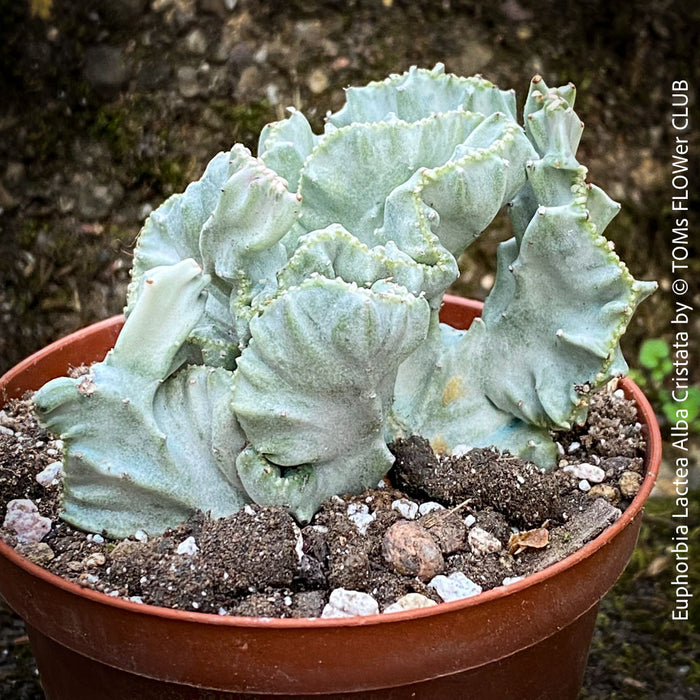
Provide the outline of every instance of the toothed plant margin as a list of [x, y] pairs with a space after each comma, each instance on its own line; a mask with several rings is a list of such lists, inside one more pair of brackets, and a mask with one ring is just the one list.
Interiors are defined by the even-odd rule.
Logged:
[[[634, 280], [601, 233], [619, 208], [601, 190], [585, 182], [586, 170], [574, 158], [583, 127], [573, 110], [574, 86], [550, 89], [536, 76], [525, 104], [525, 129], [516, 124], [515, 97], [481, 78], [447, 75], [440, 63], [432, 70], [415, 69], [347, 92], [347, 105], [327, 118], [324, 133], [315, 135], [301, 111], [262, 129], [257, 158], [239, 144], [212, 159], [201, 179], [167, 201], [147, 219], [136, 247], [124, 329], [113, 351], [81, 378], [52, 380], [34, 396], [40, 421], [64, 440], [64, 518], [78, 527], [122, 538], [138, 530], [159, 533], [199, 508], [221, 517], [251, 502], [286, 506], [304, 523], [329, 496], [374, 486], [393, 463], [386, 444], [401, 435], [422, 434], [439, 450], [495, 445], [550, 468], [555, 452], [549, 429], [569, 427], [585, 418], [587, 396], [626, 368], [618, 342], [637, 305], [656, 285]], [[458, 276], [457, 258], [508, 202], [515, 236], [499, 246], [496, 282], [482, 313], [468, 332], [440, 325], [438, 313], [445, 290]]]

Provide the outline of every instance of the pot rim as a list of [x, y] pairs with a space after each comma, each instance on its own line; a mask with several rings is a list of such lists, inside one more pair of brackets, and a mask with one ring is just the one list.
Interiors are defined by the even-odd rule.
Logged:
[[[661, 455], [661, 435], [652, 407], [639, 387], [628, 377], [623, 377], [620, 384], [627, 397], [636, 400], [639, 417], [645, 419], [647, 450], [644, 460], [645, 476], [638, 493], [618, 520], [581, 548], [558, 562], [511, 584], [499, 586], [474, 596], [425, 608], [344, 618], [275, 618], [220, 615], [180, 610], [135, 602], [79, 586], [31, 562], [0, 539], [0, 554], [29, 574], [68, 593], [126, 612], [192, 623], [202, 623], [219, 627], [298, 630], [329, 628], [365, 627], [388, 623], [397, 623], [418, 618], [439, 616], [489, 603], [494, 600], [517, 594], [525, 589], [545, 582], [590, 556], [605, 546], [637, 517], [651, 492], [658, 474]], [[0, 402], [4, 398], [5, 388], [11, 377], [30, 371], [40, 360], [83, 336], [111, 328], [123, 322], [123, 316], [117, 315], [78, 330], [46, 346], [14, 366], [0, 378]], [[476, 310], [481, 308], [481, 302], [445, 294], [445, 298], [456, 305]]]

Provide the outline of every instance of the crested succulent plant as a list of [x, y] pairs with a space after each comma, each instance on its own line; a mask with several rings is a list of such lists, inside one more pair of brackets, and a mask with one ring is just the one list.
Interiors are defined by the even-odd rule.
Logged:
[[[374, 486], [393, 464], [387, 444], [399, 436], [421, 434], [442, 450], [493, 445], [551, 468], [555, 452], [549, 430], [571, 426], [585, 418], [587, 396], [626, 368], [618, 342], [636, 306], [656, 285], [634, 280], [601, 233], [619, 208], [600, 189], [586, 183], [586, 169], [574, 158], [583, 126], [573, 110], [574, 86], [552, 89], [535, 76], [525, 105], [523, 129], [516, 121], [515, 96], [480, 78], [449, 75], [439, 63], [433, 70], [415, 69], [347, 92], [345, 107], [327, 118], [323, 134], [315, 134], [301, 111], [262, 129], [256, 159], [242, 144], [214, 157], [199, 180], [168, 200], [146, 220], [136, 247], [124, 327], [113, 351], [81, 377], [53, 379], [34, 396], [40, 421], [64, 440], [64, 518], [80, 528], [122, 537], [140, 530], [158, 533], [199, 508], [223, 517], [252, 502], [287, 506], [301, 522], [308, 521], [325, 498]], [[439, 324], [438, 313], [445, 290], [458, 277], [457, 257], [484, 231], [505, 204], [510, 205], [514, 236], [499, 246], [496, 281], [480, 318], [465, 332]]]

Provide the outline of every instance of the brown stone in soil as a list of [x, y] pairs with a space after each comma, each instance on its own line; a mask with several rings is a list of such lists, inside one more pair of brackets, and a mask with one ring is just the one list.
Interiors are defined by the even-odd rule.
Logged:
[[382, 545], [382, 552], [384, 559], [395, 572], [404, 575], [415, 576], [422, 581], [426, 582], [444, 571], [445, 567], [444, 558], [436, 541], [425, 528], [415, 522], [402, 520], [393, 524], [385, 533]]
[[621, 494], [619, 489], [607, 484], [596, 484], [587, 492], [586, 496], [590, 499], [604, 498], [614, 506], [618, 505], [621, 499]]
[[416, 521], [433, 537], [443, 555], [449, 555], [464, 548], [467, 537], [468, 529], [462, 517], [458, 513], [446, 511], [434, 511]]
[[641, 488], [642, 477], [638, 472], [632, 471], [624, 471], [620, 477], [619, 486], [620, 491], [623, 497], [630, 499], [634, 498]]
[[113, 563], [117, 565], [121, 562], [126, 562], [140, 555], [144, 548], [143, 543], [132, 540], [126, 539], [118, 543], [111, 551], [111, 556]]

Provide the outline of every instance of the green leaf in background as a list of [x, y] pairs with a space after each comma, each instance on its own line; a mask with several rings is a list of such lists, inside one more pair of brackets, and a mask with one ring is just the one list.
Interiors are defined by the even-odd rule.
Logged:
[[700, 422], [698, 419], [700, 416], [700, 388], [696, 386], [692, 386], [688, 390], [684, 401], [675, 401], [670, 393], [661, 391], [660, 396], [663, 400], [662, 409], [663, 413], [671, 424], [675, 424], [679, 418], [679, 411], [684, 411], [687, 417], [683, 418], [695, 432], [700, 432]]
[[662, 360], [670, 357], [670, 349], [668, 343], [664, 340], [659, 338], [657, 339], [648, 339], [642, 343], [639, 353], [639, 361], [642, 366], [648, 369], [654, 369], [660, 366]]

